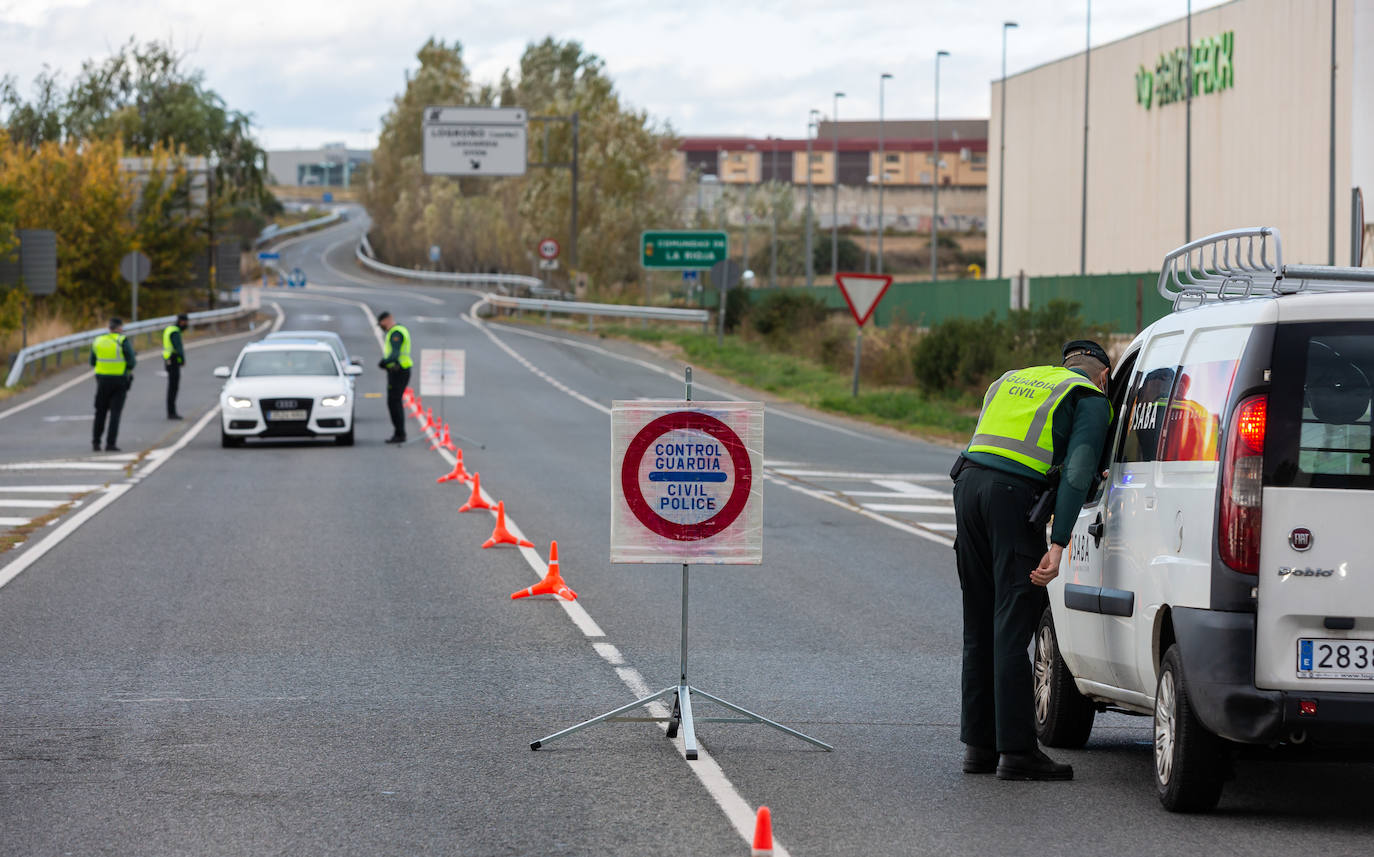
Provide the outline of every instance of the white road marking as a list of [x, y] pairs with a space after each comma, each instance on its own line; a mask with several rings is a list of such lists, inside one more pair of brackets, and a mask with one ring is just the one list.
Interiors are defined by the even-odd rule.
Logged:
[[797, 492], [849, 510], [891, 527], [936, 543], [952, 547], [953, 540], [921, 528], [867, 509], [844, 502], [828, 494], [771, 474], [764, 473], [765, 480], [781, 485]]
[[125, 465], [121, 463], [109, 462], [77, 461], [46, 461], [44, 462], [21, 462], [0, 464], [0, 471], [53, 470], [81, 470], [104, 471], [118, 471], [124, 469]]
[[31, 518], [13, 517], [0, 517], [0, 526], [21, 526], [27, 524], [32, 520]]
[[64, 484], [62, 485], [42, 485], [4, 486], [0, 488], [5, 493], [39, 493], [74, 494], [85, 493], [104, 489], [107, 485], [85, 484]]
[[952, 523], [938, 523], [934, 522], [928, 523], [923, 522], [922, 525], [931, 529], [949, 532], [956, 532], [956, 525]]
[[43, 508], [50, 509], [58, 507], [69, 501], [48, 500], [38, 499], [0, 499], [0, 507], [13, 508]]
[[952, 506], [915, 505], [869, 503], [862, 503], [863, 508], [878, 512], [895, 512], [950, 515], [955, 514]]
[[863, 481], [896, 480], [932, 481], [949, 480], [948, 474], [914, 473], [884, 473], [841, 471], [828, 471], [804, 469], [780, 469], [779, 472], [785, 475], [802, 478], [837, 479], [849, 479]]
[[874, 483], [893, 492], [895, 496], [926, 499], [935, 499], [948, 500], [953, 498], [951, 493], [917, 485], [908, 481], [893, 479], [875, 479]]
[[613, 666], [620, 666], [625, 664], [623, 656], [613, 644], [605, 642], [595, 642], [593, 647], [601, 657]]
[[42, 418], [44, 422], [51, 422], [53, 423], [67, 421], [91, 421], [94, 417], [93, 413], [89, 414], [77, 415], [60, 415], [46, 416]]

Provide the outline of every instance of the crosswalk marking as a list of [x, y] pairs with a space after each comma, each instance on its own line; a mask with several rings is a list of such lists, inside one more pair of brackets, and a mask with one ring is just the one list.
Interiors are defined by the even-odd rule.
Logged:
[[0, 486], [0, 492], [7, 493], [35, 493], [58, 494], [77, 494], [100, 490], [107, 486], [96, 484], [64, 484], [60, 485], [34, 485], [12, 486]]
[[[915, 527], [926, 533], [954, 534], [956, 527], [951, 520], [954, 514], [952, 488], [946, 473], [884, 473], [852, 470], [829, 470], [804, 462], [766, 460], [765, 467], [773, 474], [785, 478], [791, 486], [807, 494], [860, 509], [866, 514], [900, 516], [880, 519], [889, 522], [899, 522], [904, 527]], [[791, 480], [805, 480], [807, 485], [804, 489], [801, 482]]]
[[948, 474], [922, 473], [886, 473], [814, 470], [806, 469], [778, 468], [778, 472], [784, 475], [801, 478], [846, 479], [866, 481], [889, 480], [937, 481], [943, 480], [948, 483]]
[[31, 518], [11, 517], [0, 517], [0, 526], [22, 526], [27, 524], [32, 520]]
[[955, 514], [952, 506], [919, 505], [901, 504], [862, 503], [863, 507], [874, 511], [891, 512], [903, 512], [917, 514], [931, 514], [950, 515]]
[[40, 508], [52, 509], [64, 504], [66, 501], [35, 499], [0, 499], [0, 507], [17, 507]]
[[0, 471], [49, 470], [80, 470], [103, 471], [119, 471], [125, 468], [127, 464], [114, 462], [76, 461], [48, 461], [44, 462], [24, 462], [0, 464]]

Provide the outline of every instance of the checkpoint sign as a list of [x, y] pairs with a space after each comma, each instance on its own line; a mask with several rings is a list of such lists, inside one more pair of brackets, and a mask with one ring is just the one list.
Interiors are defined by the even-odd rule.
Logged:
[[762, 562], [762, 499], [763, 403], [738, 402], [614, 401], [612, 411], [612, 478], [611, 562], [628, 563], [755, 564]]

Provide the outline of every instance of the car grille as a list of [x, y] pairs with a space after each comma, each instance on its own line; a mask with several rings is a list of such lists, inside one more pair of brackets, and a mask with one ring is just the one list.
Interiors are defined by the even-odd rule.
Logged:
[[[270, 425], [296, 425], [303, 426], [308, 421], [314, 400], [307, 398], [271, 398], [259, 400], [264, 419]], [[291, 420], [287, 421], [271, 419], [270, 414], [275, 411], [287, 411], [285, 410], [303, 411], [305, 415], [305, 420]]]

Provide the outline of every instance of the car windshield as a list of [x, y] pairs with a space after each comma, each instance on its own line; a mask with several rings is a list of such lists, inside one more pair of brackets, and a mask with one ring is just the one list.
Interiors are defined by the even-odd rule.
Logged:
[[267, 339], [292, 339], [313, 340], [329, 346], [334, 352], [340, 363], [347, 363], [347, 357], [341, 339], [337, 337], [317, 334], [283, 331], [273, 334], [269, 334]]
[[237, 377], [290, 376], [337, 376], [338, 370], [334, 359], [329, 352], [314, 350], [265, 350], [245, 353], [237, 369]]

